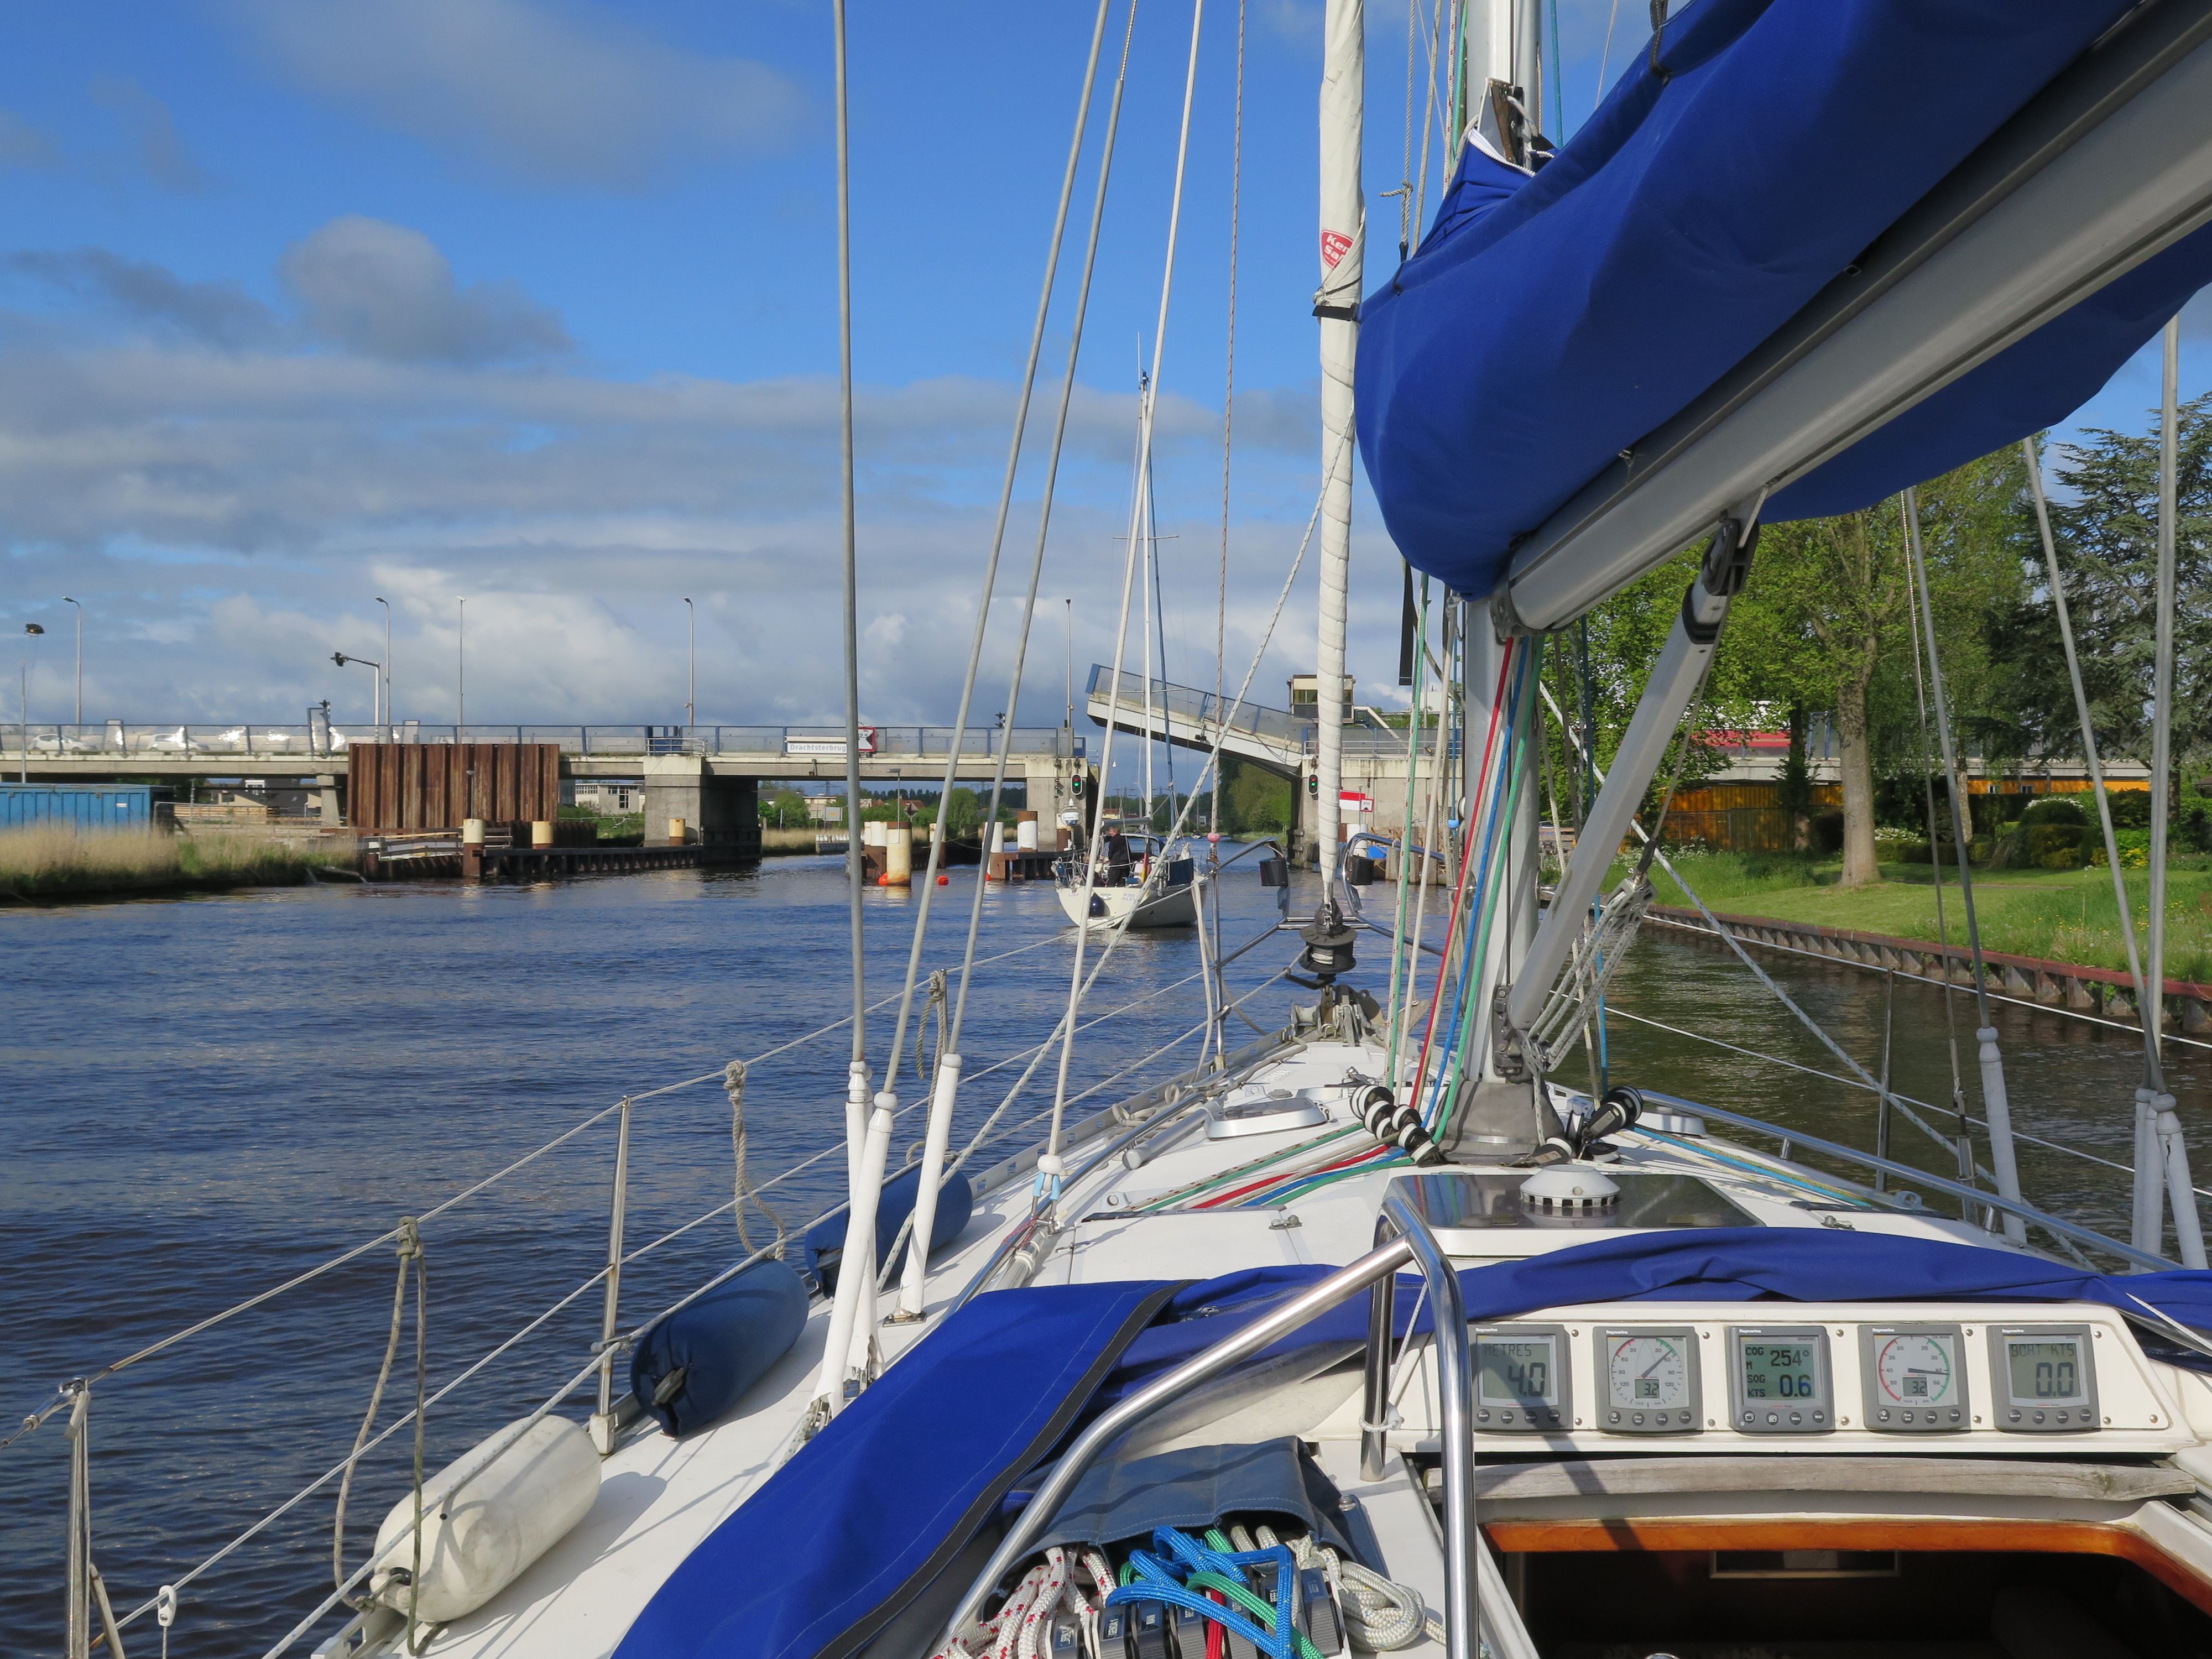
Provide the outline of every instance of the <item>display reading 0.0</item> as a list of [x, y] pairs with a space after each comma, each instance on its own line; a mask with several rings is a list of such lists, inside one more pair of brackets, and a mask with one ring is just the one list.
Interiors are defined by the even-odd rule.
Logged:
[[2012, 1398], [2016, 1401], [2067, 1405], [2083, 1398], [2080, 1339], [2071, 1337], [2033, 1340], [2012, 1339], [2007, 1342]]
[[1741, 1350], [1744, 1396], [1747, 1401], [1810, 1401], [1820, 1394], [1815, 1348], [1812, 1344], [1745, 1342]]
[[2011, 1432], [2080, 1432], [2100, 1426], [2093, 1330], [2086, 1326], [1991, 1328], [1991, 1378], [1999, 1395], [1996, 1427]]

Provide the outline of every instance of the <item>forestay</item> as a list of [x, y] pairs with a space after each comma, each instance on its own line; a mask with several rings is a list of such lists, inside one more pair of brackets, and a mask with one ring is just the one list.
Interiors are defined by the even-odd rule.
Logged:
[[[1422, 246], [1364, 305], [1358, 384], [1359, 444], [1390, 533], [1413, 565], [1469, 594], [1493, 589], [1514, 544], [1644, 436], [1693, 401], [1851, 266], [1899, 217], [2131, 9], [2126, 0], [1694, 0], [1647, 46], [1588, 124], [1533, 178], [1472, 143]], [[1765, 505], [1770, 521], [1850, 511], [2054, 422], [2080, 406], [2212, 273], [2212, 230], [2196, 231], [1777, 494]]]

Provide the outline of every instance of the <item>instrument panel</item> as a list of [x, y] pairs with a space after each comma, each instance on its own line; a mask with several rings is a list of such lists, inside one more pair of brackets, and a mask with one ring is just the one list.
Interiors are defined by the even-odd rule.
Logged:
[[[2177, 1416], [2181, 1403], [2138, 1352], [2123, 1321], [2091, 1316], [2080, 1322], [2004, 1316], [2075, 1313], [2079, 1305], [2024, 1310], [1924, 1306], [1910, 1310], [1960, 1318], [1897, 1318], [1895, 1304], [1827, 1310], [1762, 1304], [1788, 1322], [1707, 1316], [1711, 1306], [1617, 1304], [1588, 1310], [1600, 1316], [1474, 1324], [1470, 1328], [1477, 1434], [1650, 1444], [1740, 1436], [1767, 1440], [1879, 1444], [1879, 1437], [1929, 1443], [1966, 1435], [2050, 1436], [2108, 1434], [2194, 1438]], [[1406, 1427], [1433, 1414], [1415, 1407]]]

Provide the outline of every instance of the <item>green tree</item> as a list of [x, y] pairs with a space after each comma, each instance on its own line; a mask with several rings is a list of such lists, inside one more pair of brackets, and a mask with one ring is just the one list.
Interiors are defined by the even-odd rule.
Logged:
[[[1912, 623], [1914, 611], [1901, 501], [1896, 497], [1876, 507], [1831, 518], [1769, 526], [1764, 531], [1748, 583], [1733, 608], [1720, 654], [1730, 665], [1726, 684], [1765, 702], [1831, 709], [1838, 732], [1844, 826], [1842, 885], [1857, 885], [1881, 880], [1875, 854], [1876, 775], [1908, 760], [1917, 774], [1923, 769]], [[1985, 708], [1993, 683], [1985, 619], [2017, 596], [2021, 583], [2011, 526], [2026, 481], [2016, 452], [1998, 452], [1920, 487], [1917, 491], [1935, 624], [1955, 712]]]
[[[2084, 445], [2050, 457], [2052, 527], [2100, 752], [2148, 764], [2151, 754], [2159, 447], [2155, 425], [2146, 436], [2092, 428]], [[2015, 550], [2027, 576], [2018, 599], [1991, 617], [1985, 636], [2000, 689], [1986, 725], [1988, 740], [2016, 754], [2080, 757], [2079, 727], [2037, 527], [2024, 502], [2013, 526]], [[2212, 756], [2212, 394], [2183, 405], [2178, 423], [2176, 683], [2173, 753], [2176, 767]]]
[[1221, 793], [1221, 830], [1225, 835], [1239, 836], [1269, 836], [1285, 833], [1289, 823], [1291, 783], [1250, 763], [1224, 754], [1220, 763], [1225, 782]]

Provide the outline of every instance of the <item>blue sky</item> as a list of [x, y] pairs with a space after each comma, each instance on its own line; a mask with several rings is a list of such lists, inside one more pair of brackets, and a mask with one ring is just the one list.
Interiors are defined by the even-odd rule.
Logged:
[[[10, 51], [0, 65], [0, 623], [40, 622], [32, 718], [68, 717], [70, 593], [85, 603], [87, 718], [293, 720], [324, 696], [342, 718], [366, 717], [368, 674], [331, 666], [331, 652], [380, 653], [379, 593], [394, 601], [398, 714], [452, 718], [455, 600], [468, 596], [470, 715], [477, 720], [646, 720], [681, 717], [684, 594], [699, 602], [699, 717], [762, 722], [827, 718], [837, 707], [834, 248], [828, 8], [788, 0], [709, 6], [665, 0], [179, 0], [9, 9]], [[884, 723], [950, 716], [1091, 16], [1086, 5], [854, 3], [852, 10], [856, 319], [866, 718]], [[1316, 475], [1313, 204], [1320, 0], [1248, 0], [1230, 617], [1231, 678], [1249, 654], [1310, 510]], [[1109, 650], [1139, 362], [1154, 325], [1189, 4], [1141, 0], [1117, 167], [1043, 590], [1076, 598], [1078, 667]], [[1237, 5], [1210, 0], [1164, 379], [1158, 489], [1170, 676], [1212, 684]], [[1370, 280], [1388, 260], [1403, 131], [1405, 12], [1370, 9]], [[1393, 693], [1398, 580], [1391, 549], [1365, 505], [1356, 530], [1352, 659], [1365, 698]], [[1644, 40], [1643, 8], [1571, 0], [1559, 12], [1569, 126], [1589, 112], [1609, 20], [1612, 74]], [[1309, 574], [1257, 684], [1270, 702], [1311, 650]], [[2136, 428], [2156, 392], [2154, 364], [2128, 368], [2084, 417]], [[1028, 720], [1058, 720], [1062, 636], [1057, 605], [1040, 633]], [[1032, 465], [1014, 514], [1001, 592], [1018, 586], [1036, 522]]]

